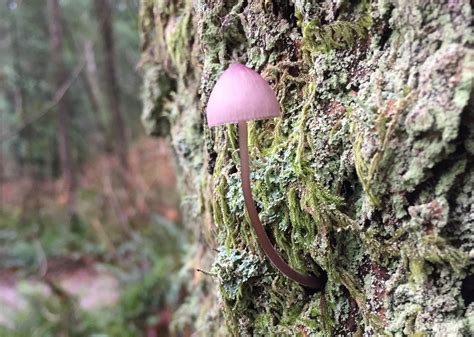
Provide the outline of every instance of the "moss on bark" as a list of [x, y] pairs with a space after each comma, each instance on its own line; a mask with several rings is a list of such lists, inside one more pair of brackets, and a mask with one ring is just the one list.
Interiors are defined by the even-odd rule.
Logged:
[[[184, 217], [193, 243], [182, 278], [188, 288], [187, 300], [175, 317], [175, 330], [197, 331], [201, 335], [357, 335], [384, 334], [390, 336], [415, 335], [460, 336], [474, 334], [474, 306], [468, 284], [473, 277], [474, 241], [473, 217], [474, 155], [474, 124], [472, 100], [473, 59], [470, 3], [466, 0], [444, 2], [404, 1], [197, 1], [141, 0], [141, 20], [144, 117], [149, 132], [170, 137], [180, 170]], [[284, 116], [280, 119], [250, 123], [249, 136], [254, 193], [263, 223], [290, 264], [304, 273], [327, 274], [328, 280], [323, 292], [311, 294], [279, 274], [262, 255], [245, 213], [240, 183], [236, 126], [207, 129], [204, 112], [209, 93], [221, 72], [231, 62], [242, 62], [262, 73], [277, 92]], [[195, 268], [212, 269], [211, 277], [194, 272]]]

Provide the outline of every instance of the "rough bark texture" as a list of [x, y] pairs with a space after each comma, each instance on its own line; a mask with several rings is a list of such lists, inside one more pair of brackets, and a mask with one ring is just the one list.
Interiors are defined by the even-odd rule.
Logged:
[[[474, 245], [474, 161], [474, 124], [472, 98], [473, 59], [470, 4], [468, 0], [450, 1], [192, 1], [142, 0], [141, 17], [144, 121], [150, 133], [170, 137], [180, 170], [184, 218], [195, 243], [182, 281], [188, 283], [188, 299], [175, 316], [174, 329], [196, 331], [198, 335], [318, 335], [461, 336], [474, 334], [473, 273]], [[328, 275], [324, 292], [310, 293], [280, 275], [265, 259], [245, 216], [240, 181], [236, 127], [206, 128], [204, 107], [217, 77], [232, 62], [242, 62], [260, 72], [277, 91], [284, 117], [249, 125], [254, 194], [264, 224], [287, 261], [301, 272]], [[195, 273], [193, 268], [211, 268], [212, 276]]]

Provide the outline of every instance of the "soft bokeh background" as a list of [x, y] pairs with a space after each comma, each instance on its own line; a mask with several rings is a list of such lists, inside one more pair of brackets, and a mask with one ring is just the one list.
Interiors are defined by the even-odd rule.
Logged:
[[138, 20], [138, 0], [51, 0], [45, 1], [5, 0], [0, 6], [0, 336], [166, 336], [171, 315], [183, 294], [179, 286], [169, 276], [180, 268], [181, 255], [186, 239], [180, 227], [174, 168], [170, 151], [166, 141], [147, 138], [140, 123], [140, 86]]

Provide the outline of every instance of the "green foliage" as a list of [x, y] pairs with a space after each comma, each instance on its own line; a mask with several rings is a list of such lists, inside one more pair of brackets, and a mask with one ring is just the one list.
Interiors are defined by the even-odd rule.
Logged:
[[[133, 144], [128, 154], [134, 161], [126, 174], [117, 171], [111, 151], [117, 141], [113, 137], [105, 104], [103, 73], [108, 61], [102, 47], [94, 1], [59, 0], [64, 39], [63, 56], [69, 85], [63, 98], [71, 124], [69, 137], [78, 179], [76, 199], [77, 215], [71, 219], [67, 213], [64, 196], [60, 194], [61, 176], [58, 153], [57, 96], [48, 31], [48, 12], [45, 2], [8, 0], [0, 5], [0, 29], [2, 33], [0, 49], [0, 276], [15, 280], [26, 306], [8, 318], [7, 327], [0, 327], [0, 336], [18, 337], [95, 336], [128, 337], [142, 335], [146, 329], [157, 325], [162, 311], [171, 312], [179, 299], [183, 284], [172, 279], [177, 272], [186, 238], [181, 227], [174, 222], [178, 216], [171, 214], [172, 221], [154, 213], [176, 212], [176, 194], [169, 180], [165, 192], [158, 184], [170, 158], [162, 156], [154, 157], [156, 144], [136, 150], [143, 143]], [[120, 0], [111, 2], [120, 106], [124, 113], [126, 132], [134, 142], [142, 133], [139, 117], [139, 90], [141, 83], [137, 70], [139, 51], [137, 1]], [[65, 292], [57, 278], [82, 268], [89, 268], [91, 263], [107, 269], [120, 284], [118, 304], [93, 311], [82, 310], [78, 299]], [[91, 45], [95, 64], [84, 64], [86, 45]], [[97, 87], [90, 85], [89, 72], [95, 72]], [[165, 96], [174, 88], [167, 76], [164, 80], [169, 84]], [[183, 47], [177, 35], [176, 48]], [[31, 285], [37, 283], [44, 288], [38, 289]], [[177, 62], [185, 59], [177, 54]], [[188, 15], [186, 25], [193, 19]], [[162, 161], [157, 169], [157, 158]], [[44, 289], [51, 292], [45, 296]]]
[[[5, 174], [14, 177], [20, 172], [27, 170], [37, 177], [55, 177], [59, 176], [57, 141], [57, 116], [54, 108], [47, 109], [55, 95], [53, 81], [53, 71], [48, 41], [47, 13], [44, 3], [9, 0], [0, 6], [0, 16], [5, 37], [0, 47], [0, 93], [0, 148], [2, 149]], [[116, 39], [116, 58], [122, 109], [129, 112], [125, 114], [125, 122], [132, 136], [142, 131], [137, 115], [140, 108], [139, 97], [140, 78], [135, 70], [139, 55], [138, 37], [136, 33], [137, 19], [136, 15], [137, 3], [128, 1], [116, 1], [114, 5], [114, 24]], [[84, 69], [71, 85], [63, 99], [67, 102], [68, 112], [71, 122], [71, 131], [72, 157], [78, 166], [84, 163], [88, 157], [99, 155], [105, 149], [97, 146], [98, 138], [105, 138], [107, 147], [111, 147], [113, 142], [109, 128], [105, 127], [106, 134], [100, 134], [100, 125], [104, 124], [103, 107], [95, 107], [91, 102], [87, 87]], [[101, 75], [105, 61], [98, 34], [97, 21], [93, 8], [94, 1], [69, 1], [61, 1], [61, 7], [64, 41], [64, 59], [68, 80], [73, 79], [74, 70], [83, 62], [85, 41], [92, 42], [96, 60], [99, 82], [103, 82]]]
[[65, 334], [72, 337], [93, 336], [124, 337], [131, 337], [140, 335], [150, 319], [155, 318], [155, 313], [167, 305], [162, 297], [170, 286], [170, 280], [166, 278], [169, 270], [167, 265], [158, 262], [153, 268], [152, 272], [144, 276], [142, 280], [131, 282], [124, 285], [123, 292], [120, 302], [116, 307], [101, 309], [94, 311], [84, 311], [80, 309], [75, 299], [62, 293], [56, 293], [46, 296], [37, 289], [23, 287], [22, 291], [27, 297], [28, 309], [21, 314], [17, 314], [10, 323], [11, 328], [0, 327], [0, 337], [23, 337], [27, 336], [38, 337], [53, 337]]
[[[179, 296], [180, 284], [173, 283], [173, 275], [176, 271], [179, 261], [174, 257], [183, 243], [180, 232], [176, 230], [175, 225], [159, 217], [149, 227], [143, 226], [141, 233], [135, 232], [137, 242], [123, 242], [119, 247], [119, 254], [122, 249], [124, 256], [120, 262], [112, 262], [105, 266], [114, 271], [115, 276], [122, 281], [120, 289], [121, 296], [118, 305], [95, 311], [85, 311], [80, 308], [76, 299], [50, 283], [45, 284], [52, 289], [51, 294], [45, 296], [40, 286], [36, 287], [24, 282], [20, 289], [27, 300], [26, 310], [14, 315], [8, 328], [0, 327], [0, 336], [16, 337], [31, 336], [45, 337], [66, 334], [72, 337], [99, 335], [114, 337], [130, 337], [139, 335], [147, 325], [157, 319], [157, 312], [174, 307]], [[50, 217], [48, 229], [38, 233], [33, 230], [34, 226], [24, 224], [20, 227], [0, 225], [0, 269], [21, 269], [17, 276], [27, 278], [36, 275], [46, 260], [61, 256], [83, 256], [100, 259], [105, 255], [104, 251], [98, 248], [98, 242], [91, 240], [90, 226], [81, 236], [66, 230], [66, 226], [54, 223]], [[142, 264], [150, 264], [150, 270], [143, 270], [138, 266]], [[29, 236], [36, 236], [32, 245]], [[4, 214], [0, 219], [7, 219]]]

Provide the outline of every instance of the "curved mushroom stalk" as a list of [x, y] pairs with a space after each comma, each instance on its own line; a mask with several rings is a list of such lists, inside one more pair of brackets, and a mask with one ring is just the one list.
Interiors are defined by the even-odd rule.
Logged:
[[292, 268], [286, 263], [272, 244], [262, 224], [259, 219], [257, 210], [252, 196], [251, 189], [249, 161], [247, 128], [246, 121], [251, 120], [258, 120], [279, 117], [280, 113], [279, 103], [275, 93], [269, 85], [258, 73], [242, 64], [232, 64], [220, 77], [216, 83], [210, 95], [206, 111], [207, 119], [209, 127], [221, 125], [239, 123], [239, 135], [241, 166], [242, 186], [246, 208], [259, 242], [267, 256], [275, 267], [287, 277], [309, 288], [320, 289], [324, 286], [324, 281], [314, 277], [302, 274]]
[[289, 278], [309, 288], [316, 289], [321, 289], [324, 285], [322, 281], [314, 277], [305, 275], [295, 270], [286, 263], [272, 244], [259, 218], [257, 210], [252, 195], [251, 189], [249, 160], [247, 123], [244, 121], [239, 122], [239, 143], [240, 149], [241, 171], [242, 188], [244, 196], [245, 205], [250, 218], [251, 223], [256, 233], [259, 242], [267, 256], [275, 267], [282, 273]]

